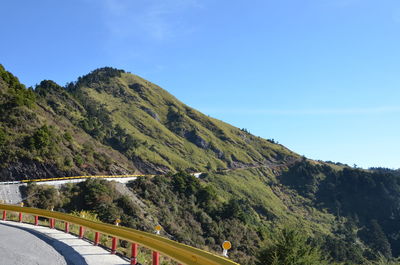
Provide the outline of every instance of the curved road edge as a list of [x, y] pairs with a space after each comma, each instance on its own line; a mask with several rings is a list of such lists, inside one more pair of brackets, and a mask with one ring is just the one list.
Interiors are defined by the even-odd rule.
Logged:
[[[85, 265], [124, 265], [129, 263], [117, 255], [113, 255], [106, 250], [100, 247], [95, 246], [92, 244], [73, 235], [55, 229], [23, 223], [19, 223], [10, 221], [0, 221], [0, 230], [11, 229], [15, 229], [16, 237], [19, 230], [21, 232], [20, 236], [24, 239], [34, 240], [36, 242], [22, 242], [20, 246], [13, 246], [12, 244], [8, 244], [7, 238], [0, 238], [4, 243], [0, 249], [3, 253], [8, 247], [10, 251], [14, 248], [18, 247], [21, 254], [17, 257], [21, 259], [30, 257], [23, 255], [37, 255], [30, 258], [43, 260], [43, 263], [38, 264], [50, 264]], [[36, 244], [42, 246], [44, 244], [53, 250], [56, 254], [51, 253], [49, 255], [55, 259], [60, 259], [57, 256], [57, 252], [64, 261], [60, 260], [56, 262], [55, 261], [44, 260], [47, 258], [41, 253], [31, 253], [27, 247], [30, 247]], [[13, 238], [10, 238], [10, 242], [20, 242], [17, 237]], [[26, 264], [16, 261], [12, 262], [7, 264]], [[44, 252], [52, 252], [51, 250], [47, 250]]]

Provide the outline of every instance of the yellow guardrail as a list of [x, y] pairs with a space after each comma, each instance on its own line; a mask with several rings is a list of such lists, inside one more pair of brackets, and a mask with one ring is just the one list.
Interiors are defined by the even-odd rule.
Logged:
[[152, 177], [155, 175], [148, 175], [141, 174], [137, 175], [105, 175], [85, 176], [77, 176], [65, 177], [55, 178], [39, 179], [35, 179], [21, 180], [22, 183], [37, 182], [54, 181], [65, 180], [76, 179], [95, 178], [119, 178], [138, 177]]
[[152, 250], [160, 253], [173, 259], [183, 265], [240, 265], [226, 258], [186, 245], [171, 240], [157, 235], [129, 228], [102, 223], [89, 220], [63, 213], [33, 208], [4, 204], [0, 204], [0, 210], [24, 213], [43, 217], [52, 218], [66, 222], [76, 224], [107, 235], [139, 244]]

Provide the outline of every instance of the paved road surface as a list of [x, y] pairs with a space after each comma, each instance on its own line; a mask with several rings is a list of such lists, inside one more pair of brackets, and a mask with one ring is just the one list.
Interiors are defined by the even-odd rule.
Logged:
[[0, 221], [0, 264], [3, 265], [98, 265], [126, 265], [129, 263], [116, 255], [111, 254], [103, 248], [94, 246], [90, 243], [74, 236], [55, 229], [51, 229], [47, 227], [35, 226], [28, 224], [6, 221]]
[[23, 265], [30, 264], [45, 265], [49, 264], [60, 265], [67, 265], [66, 261], [61, 254], [56, 251], [52, 246], [40, 239], [31, 233], [12, 226], [1, 224], [0, 227], [0, 263], [4, 265]]

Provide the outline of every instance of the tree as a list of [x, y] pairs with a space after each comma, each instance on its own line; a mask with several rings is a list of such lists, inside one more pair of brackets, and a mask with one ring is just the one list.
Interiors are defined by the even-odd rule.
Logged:
[[37, 185], [34, 183], [29, 183], [26, 189], [26, 194], [25, 202], [27, 206], [50, 210], [50, 209], [58, 207], [62, 205], [61, 197], [58, 190], [54, 186], [44, 185]]
[[213, 169], [213, 167], [210, 161], [209, 160], [206, 166], [206, 168], [208, 171], [212, 171]]
[[371, 220], [371, 221], [368, 227], [367, 242], [368, 242], [370, 247], [377, 253], [375, 254], [381, 254], [387, 258], [391, 257], [392, 255], [390, 244], [384, 232], [379, 224], [376, 220]]
[[36, 131], [30, 139], [29, 142], [31, 148], [36, 148], [34, 149], [40, 150], [46, 147], [50, 144], [51, 140], [51, 132], [48, 126], [47, 125], [43, 125], [43, 126], [36, 130]]
[[330, 262], [323, 256], [319, 247], [312, 246], [309, 242], [309, 239], [304, 231], [294, 227], [286, 226], [277, 233], [275, 240], [266, 247], [259, 253], [257, 265], [263, 265], [267, 264], [272, 265], [321, 265], [330, 264]]
[[6, 135], [5, 131], [1, 128], [0, 129], [0, 147], [5, 144], [7, 135]]
[[376, 261], [369, 263], [372, 265], [398, 265], [400, 264], [400, 260], [398, 258], [394, 259], [389, 259], [381, 254], [379, 254]]

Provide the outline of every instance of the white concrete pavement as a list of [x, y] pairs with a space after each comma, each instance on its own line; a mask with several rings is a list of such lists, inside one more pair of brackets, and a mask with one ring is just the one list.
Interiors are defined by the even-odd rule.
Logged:
[[45, 265], [49, 264], [60, 265], [126, 265], [130, 263], [116, 255], [112, 255], [109, 251], [94, 245], [73, 235], [58, 230], [40, 226], [35, 226], [30, 224], [20, 223], [9, 221], [0, 221], [0, 264], [5, 265], [19, 265], [32, 264]]
[[15, 204], [21, 202], [22, 200], [22, 196], [20, 191], [20, 187], [25, 185], [27, 184], [15, 183], [10, 183], [6, 184], [1, 184], [0, 187], [0, 201], [11, 204]]

